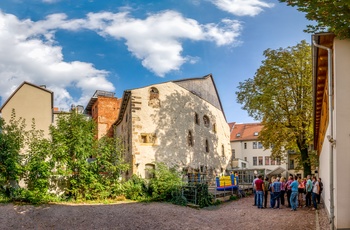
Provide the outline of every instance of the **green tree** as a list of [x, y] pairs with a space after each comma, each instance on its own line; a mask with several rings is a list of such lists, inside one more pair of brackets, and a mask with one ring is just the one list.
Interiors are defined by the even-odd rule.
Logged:
[[122, 146], [114, 140], [106, 137], [99, 140], [96, 139], [96, 126], [94, 121], [87, 119], [84, 115], [76, 113], [72, 113], [69, 115], [60, 115], [57, 121], [57, 125], [50, 128], [52, 139], [52, 160], [55, 164], [55, 169], [58, 175], [64, 175], [67, 179], [68, 184], [66, 192], [76, 199], [91, 199], [104, 198], [109, 196], [113, 187], [119, 178], [121, 171], [126, 169], [126, 165], [121, 161], [121, 157], [123, 150]]
[[285, 155], [285, 150], [294, 150], [300, 153], [300, 162], [303, 167], [305, 176], [311, 173], [311, 166], [310, 155], [308, 147], [312, 140], [312, 74], [311, 51], [310, 45], [303, 41], [296, 45], [296, 46], [274, 50], [268, 49], [264, 51], [265, 59], [253, 78], [240, 83], [236, 93], [238, 102], [243, 104], [243, 109], [247, 110], [248, 114], [257, 120], [261, 120], [264, 127], [259, 136], [264, 147], [269, 148], [272, 144], [272, 158], [283, 158]]
[[323, 32], [328, 31], [333, 33], [340, 38], [350, 38], [350, 2], [342, 0], [280, 0], [280, 2], [285, 2], [289, 5], [298, 7], [298, 10], [306, 13], [306, 18], [309, 20], [315, 21], [318, 23], [315, 25], [308, 25], [307, 30], [305, 31], [314, 33], [317, 32]]
[[25, 156], [26, 161], [25, 164], [25, 174], [24, 178], [27, 185], [27, 190], [26, 195], [29, 200], [34, 203], [45, 201], [45, 198], [49, 196], [50, 181], [52, 176], [52, 172], [54, 165], [51, 159], [52, 157], [51, 144], [49, 140], [44, 138], [43, 130], [36, 130], [35, 120], [33, 118], [32, 123], [32, 129], [26, 133], [26, 142], [27, 150]]
[[6, 188], [9, 189], [18, 187], [18, 183], [23, 173], [23, 157], [20, 153], [24, 143], [25, 131], [24, 132], [25, 124], [25, 120], [21, 118], [17, 119], [16, 117], [15, 110], [12, 110], [11, 119], [7, 125], [4, 120], [0, 117], [0, 177], [1, 185]]

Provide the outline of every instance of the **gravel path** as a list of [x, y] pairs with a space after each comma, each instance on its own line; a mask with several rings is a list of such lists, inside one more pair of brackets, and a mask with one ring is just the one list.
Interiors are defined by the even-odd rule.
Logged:
[[[223, 229], [235, 229], [239, 230], [250, 229], [274, 229], [293, 230], [316, 229], [316, 212], [308, 209], [300, 209], [295, 212], [284, 206], [280, 209], [258, 209], [252, 205], [253, 201], [253, 196], [234, 201], [227, 202], [221, 205], [198, 210], [192, 208], [173, 205], [168, 203], [129, 203], [102, 205], [44, 205], [40, 206], [24, 205], [14, 205], [12, 204], [0, 205], [0, 229], [124, 229], [214, 229], [218, 230]], [[320, 223], [320, 229], [327, 229], [326, 213], [320, 209], [318, 216]]]

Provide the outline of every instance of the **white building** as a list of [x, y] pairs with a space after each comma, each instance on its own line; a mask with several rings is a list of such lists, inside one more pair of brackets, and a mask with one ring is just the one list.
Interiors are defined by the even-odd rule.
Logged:
[[123, 141], [125, 148], [125, 160], [130, 164], [130, 168], [124, 177], [129, 178], [132, 174], [136, 174], [148, 178], [148, 168], [154, 168], [154, 162], [163, 162], [170, 166], [178, 166], [180, 170], [211, 175], [225, 171], [231, 157], [231, 151], [229, 137], [229, 128], [225, 118], [220, 99], [212, 75], [210, 74], [203, 77], [162, 83], [125, 91], [122, 100], [119, 116], [115, 124], [115, 135]]
[[321, 33], [313, 36], [313, 62], [314, 112], [314, 145], [319, 157], [319, 175], [322, 179], [324, 187], [322, 195], [325, 206], [330, 215], [332, 221], [334, 216], [333, 224], [336, 229], [350, 229], [350, 184], [349, 180], [350, 168], [350, 105], [349, 101], [350, 95], [350, 39], [341, 40], [329, 33]]
[[232, 159], [231, 165], [233, 170], [244, 169], [253, 169], [259, 171], [263, 170], [266, 175], [281, 175], [286, 176], [287, 168], [286, 159], [275, 159], [271, 157], [271, 151], [268, 147], [265, 151], [262, 144], [258, 139], [260, 131], [262, 130], [263, 126], [261, 123], [253, 123], [239, 124], [232, 122], [234, 123], [229, 123], [230, 129], [230, 139], [232, 155]]

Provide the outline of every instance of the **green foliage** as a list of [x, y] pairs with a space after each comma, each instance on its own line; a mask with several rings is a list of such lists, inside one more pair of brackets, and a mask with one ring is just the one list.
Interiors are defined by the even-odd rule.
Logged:
[[8, 189], [12, 187], [17, 187], [18, 182], [21, 177], [23, 173], [23, 168], [22, 166], [23, 158], [20, 151], [23, 146], [24, 140], [24, 136], [25, 120], [21, 118], [16, 119], [15, 111], [12, 109], [11, 119], [7, 125], [1, 117], [0, 120], [0, 181], [3, 188]]
[[235, 195], [231, 195], [229, 199], [232, 201], [232, 200], [235, 201], [233, 200], [238, 200], [238, 197]]
[[122, 162], [121, 155], [123, 150], [120, 144], [111, 138], [105, 137], [99, 140], [95, 138], [96, 129], [94, 121], [86, 119], [84, 115], [76, 113], [71, 113], [70, 115], [64, 116], [59, 116], [56, 126], [51, 126], [50, 128], [52, 139], [52, 159], [55, 163], [55, 168], [57, 169], [57, 173], [66, 176], [68, 183], [65, 193], [77, 200], [84, 199], [104, 199], [112, 195], [112, 189], [118, 183], [118, 179], [121, 171], [127, 169], [127, 165]]
[[158, 200], [162, 201], [169, 200], [173, 197], [171, 195], [173, 191], [176, 191], [182, 184], [181, 177], [180, 173], [175, 169], [177, 168], [169, 168], [163, 163], [156, 163], [156, 166], [154, 170], [151, 170], [154, 177], [150, 179], [149, 183], [149, 187], [151, 194], [153, 200]]
[[197, 195], [197, 197], [198, 201], [197, 201], [200, 208], [207, 207], [213, 204], [213, 195], [210, 193], [209, 192], [208, 185], [206, 184], [196, 184], [197, 190], [198, 197]]
[[350, 38], [350, 2], [342, 0], [280, 0], [280, 2], [285, 2], [289, 5], [298, 7], [298, 10], [306, 13], [306, 18], [309, 20], [315, 21], [318, 23], [315, 25], [308, 25], [306, 32], [313, 32], [311, 33], [319, 32], [323, 32], [328, 31], [333, 33], [340, 38]]
[[128, 181], [124, 182], [123, 187], [123, 191], [127, 199], [142, 201], [150, 200], [149, 190], [148, 189], [147, 182], [143, 179], [139, 177], [136, 175], [132, 175], [132, 176]]
[[312, 71], [311, 50], [310, 45], [303, 41], [295, 46], [275, 50], [267, 49], [264, 53], [265, 59], [253, 78], [240, 83], [236, 93], [238, 102], [243, 104], [243, 109], [247, 110], [248, 114], [257, 120], [261, 120], [264, 126], [263, 130], [259, 133], [259, 138], [265, 148], [269, 148], [272, 144], [272, 157], [284, 159], [285, 154], [285, 150], [294, 150], [301, 154], [301, 162], [303, 166], [305, 175], [311, 174], [311, 164], [308, 152], [308, 146], [312, 140]]

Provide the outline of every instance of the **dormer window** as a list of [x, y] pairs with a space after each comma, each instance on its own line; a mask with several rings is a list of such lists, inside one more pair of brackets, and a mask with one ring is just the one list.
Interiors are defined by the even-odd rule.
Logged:
[[254, 136], [258, 136], [259, 133], [258, 132], [254, 132]]
[[237, 132], [236, 137], [240, 137], [241, 135], [242, 134], [238, 133]]

